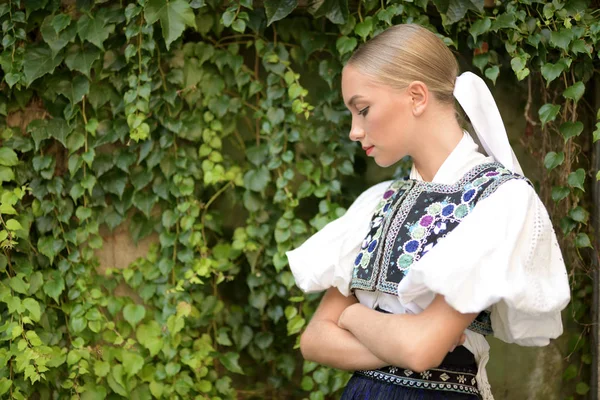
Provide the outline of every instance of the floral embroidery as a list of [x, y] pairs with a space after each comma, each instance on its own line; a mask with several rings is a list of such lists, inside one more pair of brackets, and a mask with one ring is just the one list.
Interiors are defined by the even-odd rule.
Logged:
[[[478, 202], [490, 195], [503, 183], [512, 179], [527, 179], [508, 170], [498, 163], [488, 163], [476, 166], [453, 185], [449, 185], [418, 181], [409, 179], [394, 181], [386, 191], [371, 221], [371, 228], [355, 260], [351, 288], [372, 291], [378, 290], [396, 296], [399, 283], [414, 264], [456, 228], [472, 211]], [[483, 326], [481, 331], [487, 331], [488, 326]]]
[[426, 371], [420, 373], [421, 377], [424, 379], [429, 379], [431, 377], [431, 373], [430, 372], [426, 370]]
[[459, 375], [457, 378], [458, 382], [462, 384], [464, 384], [466, 381], [466, 379], [464, 375]]

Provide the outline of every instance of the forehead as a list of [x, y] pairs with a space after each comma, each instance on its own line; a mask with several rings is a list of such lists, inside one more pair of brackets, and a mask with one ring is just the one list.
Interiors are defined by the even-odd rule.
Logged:
[[378, 83], [371, 77], [361, 72], [355, 67], [351, 65], [346, 65], [342, 71], [342, 96], [347, 106], [350, 106], [350, 102], [353, 98], [357, 101], [362, 100], [367, 100], [377, 98], [385, 94], [385, 96], [389, 96], [393, 90], [391, 87]]
[[362, 73], [356, 68], [350, 65], [346, 65], [342, 71], [342, 93], [344, 100], [347, 104], [352, 97], [357, 96], [366, 96], [370, 90], [371, 91], [377, 87], [371, 78]]

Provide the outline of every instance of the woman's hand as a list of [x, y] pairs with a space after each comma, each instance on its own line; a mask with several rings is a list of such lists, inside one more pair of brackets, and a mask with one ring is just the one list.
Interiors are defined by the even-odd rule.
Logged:
[[357, 303], [352, 304], [345, 308], [342, 312], [337, 322], [338, 327], [342, 329], [348, 330], [346, 323], [348, 319], [348, 318], [352, 318], [351, 313], [352, 315], [352, 310], [349, 310], [353, 307], [366, 307], [357, 302]]

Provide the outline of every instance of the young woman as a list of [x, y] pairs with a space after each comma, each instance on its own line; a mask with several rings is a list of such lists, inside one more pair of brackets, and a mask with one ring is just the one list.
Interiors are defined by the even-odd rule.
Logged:
[[[414, 162], [409, 179], [378, 184], [361, 194], [344, 215], [308, 239], [302, 246], [286, 254], [298, 285], [303, 291], [327, 291], [300, 340], [303, 357], [336, 368], [356, 371], [344, 391], [342, 400], [365, 399], [405, 400], [420, 399], [493, 399], [485, 371], [490, 349], [484, 336], [491, 334], [507, 342], [530, 346], [544, 346], [563, 332], [560, 313], [570, 299], [566, 270], [547, 211], [522, 171], [508, 141], [498, 109], [484, 81], [469, 72], [457, 78], [458, 64], [450, 51], [437, 36], [420, 26], [407, 24], [391, 27], [359, 48], [343, 69], [342, 86], [344, 101], [352, 114], [351, 140], [356, 141], [382, 167], [390, 166], [409, 154]], [[477, 144], [458, 124], [454, 101], [459, 100], [487, 154], [479, 153]]]

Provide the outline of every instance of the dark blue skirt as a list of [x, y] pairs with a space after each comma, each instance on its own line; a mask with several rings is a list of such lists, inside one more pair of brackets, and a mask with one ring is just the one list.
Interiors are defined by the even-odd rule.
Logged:
[[439, 367], [420, 373], [400, 368], [386, 367], [376, 370], [355, 372], [348, 383], [342, 395], [341, 400], [480, 400], [475, 380], [475, 376], [477, 372], [477, 365], [473, 355], [465, 347], [461, 346], [449, 353]]

